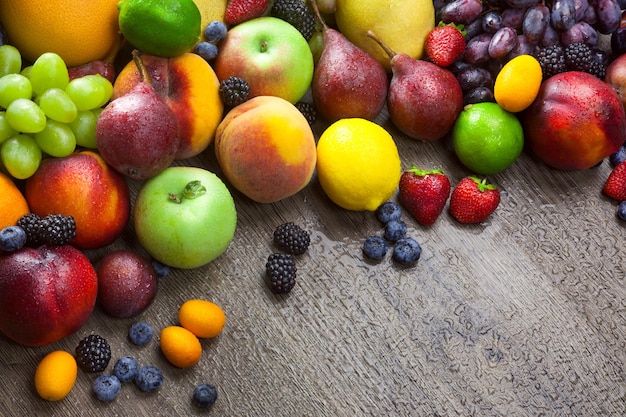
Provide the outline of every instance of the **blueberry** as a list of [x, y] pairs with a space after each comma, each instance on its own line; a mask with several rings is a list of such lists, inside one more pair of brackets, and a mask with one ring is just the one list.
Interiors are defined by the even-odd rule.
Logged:
[[96, 397], [101, 401], [111, 401], [115, 399], [118, 395], [121, 389], [121, 383], [119, 379], [114, 375], [108, 374], [101, 374], [94, 382], [93, 387], [93, 391]]
[[388, 240], [393, 242], [397, 241], [405, 236], [407, 231], [407, 227], [405, 223], [401, 220], [390, 220], [385, 226], [384, 237]]
[[128, 382], [134, 380], [138, 373], [139, 367], [137, 360], [132, 357], [128, 356], [124, 356], [117, 360], [113, 368], [113, 372], [116, 377], [122, 382]]
[[153, 336], [153, 329], [148, 323], [144, 322], [136, 322], [130, 327], [128, 336], [131, 342], [136, 345], [142, 346], [148, 344], [151, 340]]
[[207, 41], [212, 42], [221, 42], [225, 37], [227, 33], [227, 27], [225, 23], [219, 20], [215, 20], [210, 22], [204, 29], [203, 34]]
[[385, 224], [392, 220], [399, 220], [401, 216], [401, 210], [400, 206], [396, 203], [391, 201], [387, 201], [378, 207], [375, 212], [377, 219], [381, 222]]
[[26, 243], [27, 236], [25, 230], [18, 226], [8, 226], [0, 229], [0, 251], [11, 252], [17, 251], [23, 247]]
[[151, 365], [147, 365], [140, 368], [136, 377], [135, 382], [139, 389], [145, 392], [152, 392], [158, 390], [162, 386], [163, 382], [163, 374], [161, 370], [155, 366]]
[[217, 56], [219, 52], [218, 48], [215, 44], [208, 42], [204, 41], [197, 43], [193, 50], [193, 52], [200, 56], [207, 61], [213, 61]]
[[400, 263], [400, 264], [409, 265], [413, 264], [418, 261], [421, 255], [421, 247], [417, 241], [410, 237], [406, 237], [398, 240], [395, 244], [392, 255], [393, 259]]
[[618, 206], [617, 214], [620, 219], [626, 221], [626, 201], [622, 201]]
[[365, 256], [371, 259], [376, 260], [380, 260], [384, 258], [388, 250], [388, 246], [387, 241], [383, 238], [379, 236], [369, 236], [365, 241], [362, 249]]
[[616, 151], [612, 154], [609, 157], [610, 162], [612, 167], [616, 167], [621, 162], [625, 160], [626, 160], [626, 144], [624, 144]]
[[166, 277], [169, 273], [170, 271], [170, 267], [154, 259], [150, 262], [155, 271], [158, 278], [162, 278]]
[[213, 385], [204, 383], [199, 385], [194, 389], [192, 397], [192, 401], [194, 405], [200, 408], [209, 408], [216, 402], [218, 393], [216, 388]]

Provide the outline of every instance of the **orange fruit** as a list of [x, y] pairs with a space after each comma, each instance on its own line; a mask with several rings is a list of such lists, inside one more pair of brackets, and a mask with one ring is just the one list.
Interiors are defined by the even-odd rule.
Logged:
[[44, 52], [54, 52], [61, 56], [69, 67], [81, 65], [94, 60], [105, 59], [116, 47], [119, 37], [117, 0], [92, 0], [87, 5], [70, 0], [1, 0], [0, 5], [0, 23], [4, 27], [11, 44], [17, 48], [25, 59], [32, 62]]
[[0, 229], [9, 226], [15, 225], [21, 216], [30, 212], [28, 204], [24, 196], [10, 177], [0, 172]]
[[57, 350], [46, 355], [39, 364], [36, 370], [34, 379], [35, 387], [38, 393], [43, 399], [51, 401], [59, 401], [69, 394], [75, 383], [77, 376], [77, 364], [73, 355], [63, 350]]
[[198, 338], [190, 331], [180, 326], [168, 326], [163, 329], [160, 334], [160, 347], [162, 352], [168, 361], [175, 366], [181, 368], [187, 368], [193, 366], [200, 360], [202, 352], [202, 347]]
[[530, 55], [519, 55], [506, 63], [499, 72], [495, 79], [494, 88], [494, 97], [496, 101], [504, 110], [515, 113], [520, 112], [530, 106], [537, 96], [541, 85], [543, 76], [541, 66], [537, 59]]
[[198, 299], [190, 299], [181, 305], [178, 314], [178, 318], [181, 325], [199, 338], [211, 338], [220, 334], [226, 321], [226, 317], [222, 309], [216, 304], [209, 301]]

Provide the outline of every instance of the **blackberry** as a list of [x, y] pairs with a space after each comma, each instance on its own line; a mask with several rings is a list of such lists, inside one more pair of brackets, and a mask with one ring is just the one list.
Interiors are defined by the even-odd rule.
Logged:
[[292, 222], [288, 222], [282, 224], [275, 229], [273, 233], [273, 240], [275, 245], [282, 250], [290, 254], [296, 255], [300, 255], [307, 251], [310, 241], [309, 233]]
[[275, 0], [271, 10], [271, 14], [272, 16], [288, 22], [298, 30], [308, 42], [311, 38], [315, 30], [316, 24], [316, 20], [314, 15], [305, 2], [301, 0]]
[[303, 115], [307, 121], [309, 125], [313, 125], [317, 119], [317, 112], [315, 107], [313, 104], [305, 102], [296, 102], [295, 106]]
[[385, 226], [384, 234], [384, 238], [390, 241], [395, 242], [404, 237], [407, 232], [407, 227], [405, 223], [401, 220], [390, 220]]
[[67, 216], [60, 214], [52, 214], [43, 218], [41, 222], [39, 232], [42, 239], [49, 244], [59, 246], [69, 243], [76, 235], [76, 224], [74, 218], [71, 216]]
[[0, 251], [9, 252], [13, 252], [18, 250], [22, 248], [26, 243], [26, 235], [25, 230], [18, 226], [8, 226], [0, 229]]
[[292, 254], [280, 253], [274, 253], [269, 256], [266, 265], [266, 273], [269, 279], [272, 290], [276, 293], [289, 293], [296, 283], [296, 274], [297, 270], [294, 257]]
[[209, 408], [216, 402], [218, 394], [216, 389], [213, 385], [204, 383], [206, 384], [201, 384], [195, 387], [192, 396], [192, 402], [196, 407], [203, 408]]
[[239, 77], [231, 76], [221, 81], [219, 87], [219, 95], [223, 102], [226, 106], [233, 107], [243, 103], [250, 98], [250, 87], [247, 81]]
[[31, 247], [35, 247], [45, 242], [40, 232], [40, 228], [42, 219], [39, 215], [33, 213], [29, 213], [24, 215], [18, 220], [17, 225], [21, 227], [25, 231], [26, 235], [26, 245]]
[[539, 49], [535, 52], [535, 56], [540, 64], [542, 69], [544, 80], [552, 76], [567, 70], [565, 59], [565, 49], [559, 44], [554, 44]]
[[376, 210], [375, 214], [377, 218], [381, 223], [385, 224], [392, 220], [399, 220], [402, 214], [400, 206], [396, 202], [388, 201], [380, 205]]
[[593, 75], [602, 80], [604, 80], [609, 61], [608, 54], [600, 49], [594, 48], [591, 55], [591, 63], [588, 72]]
[[369, 236], [365, 241], [362, 248], [363, 253], [367, 258], [378, 261], [383, 259], [386, 254], [388, 249], [388, 245], [386, 240], [380, 236]]
[[588, 72], [590, 68], [592, 60], [592, 52], [590, 47], [584, 43], [573, 43], [565, 47], [565, 51], [564, 51], [567, 70], [572, 71], [579, 71]]
[[105, 370], [111, 358], [111, 350], [107, 340], [97, 334], [93, 334], [86, 337], [80, 341], [75, 350], [75, 354], [78, 366], [85, 371], [90, 373], [101, 372]]
[[155, 366], [151, 365], [147, 365], [140, 368], [137, 375], [135, 379], [135, 383], [139, 389], [145, 392], [152, 392], [158, 390], [162, 385], [164, 380], [162, 371]]
[[96, 378], [93, 384], [93, 391], [95, 395], [98, 400], [107, 402], [115, 399], [119, 395], [121, 388], [121, 383], [117, 376], [108, 374], [104, 374]]
[[421, 255], [421, 247], [417, 241], [410, 237], [399, 239], [394, 246], [393, 252], [392, 256], [394, 260], [401, 264], [406, 265], [411, 265], [417, 262]]

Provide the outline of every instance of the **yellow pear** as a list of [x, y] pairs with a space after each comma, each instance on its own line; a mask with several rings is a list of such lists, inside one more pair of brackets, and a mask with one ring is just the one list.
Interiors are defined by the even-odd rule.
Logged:
[[374, 40], [367, 36], [368, 30], [373, 30], [394, 52], [405, 53], [416, 60], [422, 57], [424, 42], [427, 35], [434, 26], [435, 22], [434, 9], [432, 0], [370, 0], [366, 1], [354, 0], [337, 0], [335, 16], [336, 23], [341, 32], [353, 43], [377, 59], [385, 68], [387, 72], [391, 71], [389, 56], [382, 49]]

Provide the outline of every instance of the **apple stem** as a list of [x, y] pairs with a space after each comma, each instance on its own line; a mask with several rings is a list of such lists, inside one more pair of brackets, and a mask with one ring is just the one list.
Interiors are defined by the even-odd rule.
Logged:
[[378, 43], [385, 52], [387, 53], [390, 58], [393, 58], [396, 54], [393, 50], [380, 39], [372, 30], [368, 30], [366, 35]]
[[194, 199], [206, 193], [206, 189], [199, 180], [195, 180], [188, 183], [185, 187], [181, 193], [177, 194], [173, 193], [169, 193], [168, 196], [169, 201], [171, 201], [177, 204], [181, 204], [184, 199]]
[[151, 80], [148, 72], [141, 58], [139, 51], [135, 48], [132, 52], [132, 57], [135, 64], [140, 74], [141, 81], [151, 85]]
[[309, 0], [311, 7], [316, 18], [322, 26], [322, 30], [324, 31], [329, 28], [328, 27], [322, 17], [318, 7], [317, 4], [316, 0]]

